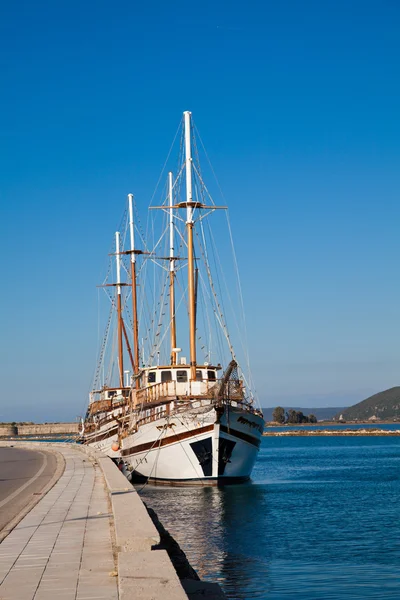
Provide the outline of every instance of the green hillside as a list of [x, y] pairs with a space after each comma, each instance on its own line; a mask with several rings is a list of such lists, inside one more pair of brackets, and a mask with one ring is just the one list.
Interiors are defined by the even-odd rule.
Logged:
[[355, 405], [348, 408], [336, 416], [338, 419], [342, 415], [343, 419], [348, 420], [367, 420], [374, 416], [382, 420], [400, 419], [400, 387], [394, 387], [376, 394]]

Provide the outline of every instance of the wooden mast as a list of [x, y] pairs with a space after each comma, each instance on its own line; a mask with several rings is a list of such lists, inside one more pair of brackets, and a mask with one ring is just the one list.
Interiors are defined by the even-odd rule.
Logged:
[[185, 149], [186, 183], [186, 203], [187, 215], [186, 220], [187, 238], [188, 260], [188, 282], [189, 304], [189, 328], [190, 350], [190, 365], [191, 381], [196, 381], [196, 319], [194, 269], [193, 227], [194, 226], [193, 217], [192, 177], [191, 137], [191, 114], [188, 110], [184, 112], [185, 134]]
[[133, 204], [133, 195], [128, 193], [129, 213], [130, 241], [131, 243], [131, 273], [132, 295], [133, 328], [134, 348], [134, 374], [136, 377], [136, 388], [139, 388], [139, 379], [137, 376], [139, 372], [139, 342], [138, 338], [137, 297], [136, 267], [136, 260], [134, 236]]
[[124, 379], [123, 356], [123, 342], [122, 337], [123, 333], [122, 328], [122, 313], [121, 290], [120, 267], [120, 233], [116, 231], [115, 235], [116, 243], [116, 260], [117, 282], [117, 298], [118, 332], [118, 356], [119, 378], [119, 382], [120, 388], [124, 388]]
[[168, 179], [169, 201], [169, 223], [170, 245], [170, 264], [169, 275], [170, 317], [170, 332], [171, 354], [171, 365], [176, 365], [176, 331], [175, 308], [175, 272], [174, 249], [174, 234], [173, 211], [173, 176], [172, 172], [168, 172]]

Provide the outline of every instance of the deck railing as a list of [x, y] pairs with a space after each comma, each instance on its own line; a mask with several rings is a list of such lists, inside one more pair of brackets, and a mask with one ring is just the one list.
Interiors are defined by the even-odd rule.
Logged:
[[[97, 426], [113, 418], [112, 412], [119, 409], [118, 414], [118, 420], [126, 421], [132, 408], [141, 409], [141, 416], [135, 421], [136, 425], [154, 421], [170, 414], [170, 406], [173, 401], [173, 413], [183, 412], [192, 407], [197, 408], [208, 404], [213, 401], [221, 407], [233, 401], [238, 406], [249, 412], [254, 412], [254, 408], [245, 401], [242, 381], [229, 381], [224, 383], [220, 380], [212, 381], [204, 380], [189, 382], [181, 382], [171, 381], [152, 384], [145, 388], [137, 390], [133, 389], [131, 398], [123, 398], [93, 401], [89, 408], [90, 415], [108, 411], [108, 415], [98, 421]], [[161, 411], [153, 405], [166, 402], [166, 408]], [[150, 410], [150, 414], [142, 414]]]
[[[174, 381], [151, 384], [144, 388], [137, 391], [133, 390], [133, 400], [134, 404], [140, 404], [151, 403], [170, 398], [186, 398], [184, 397], [197, 398], [210, 397], [215, 398], [219, 397], [224, 398], [224, 397], [239, 401], [243, 401], [243, 385], [242, 381], [236, 382], [229, 381], [224, 383], [220, 380], [211, 381], [205, 378], [204, 380], [181, 382]], [[225, 387], [221, 391], [221, 385]]]

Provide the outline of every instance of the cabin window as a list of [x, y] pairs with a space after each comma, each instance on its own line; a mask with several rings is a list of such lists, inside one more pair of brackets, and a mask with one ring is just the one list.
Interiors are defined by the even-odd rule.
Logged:
[[196, 381], [202, 381], [203, 378], [202, 373], [200, 370], [196, 370]]
[[208, 380], [211, 381], [216, 381], [216, 375], [215, 371], [211, 370], [208, 370], [207, 372], [208, 376]]
[[116, 395], [116, 391], [110, 391], [112, 392], [108, 392], [108, 398], [112, 398]]
[[172, 381], [172, 372], [170, 371], [161, 371], [161, 382], [168, 382]]
[[177, 382], [178, 382], [182, 383], [187, 382], [188, 378], [187, 377], [187, 371], [185, 370], [178, 370], [177, 373]]
[[156, 372], [154, 371], [150, 371], [148, 374], [148, 383], [155, 383], [156, 381]]

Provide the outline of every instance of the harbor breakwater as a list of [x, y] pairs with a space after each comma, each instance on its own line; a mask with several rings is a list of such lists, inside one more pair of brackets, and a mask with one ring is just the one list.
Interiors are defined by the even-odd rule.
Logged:
[[74, 434], [78, 434], [79, 430], [79, 423], [55, 423], [33, 424], [35, 423], [27, 424], [0, 424], [0, 437], [25, 436], [30, 436], [35, 435], [40, 436], [51, 435]]
[[0, 438], [3, 437], [9, 437], [17, 435], [18, 433], [17, 427], [13, 425], [0, 425]]

